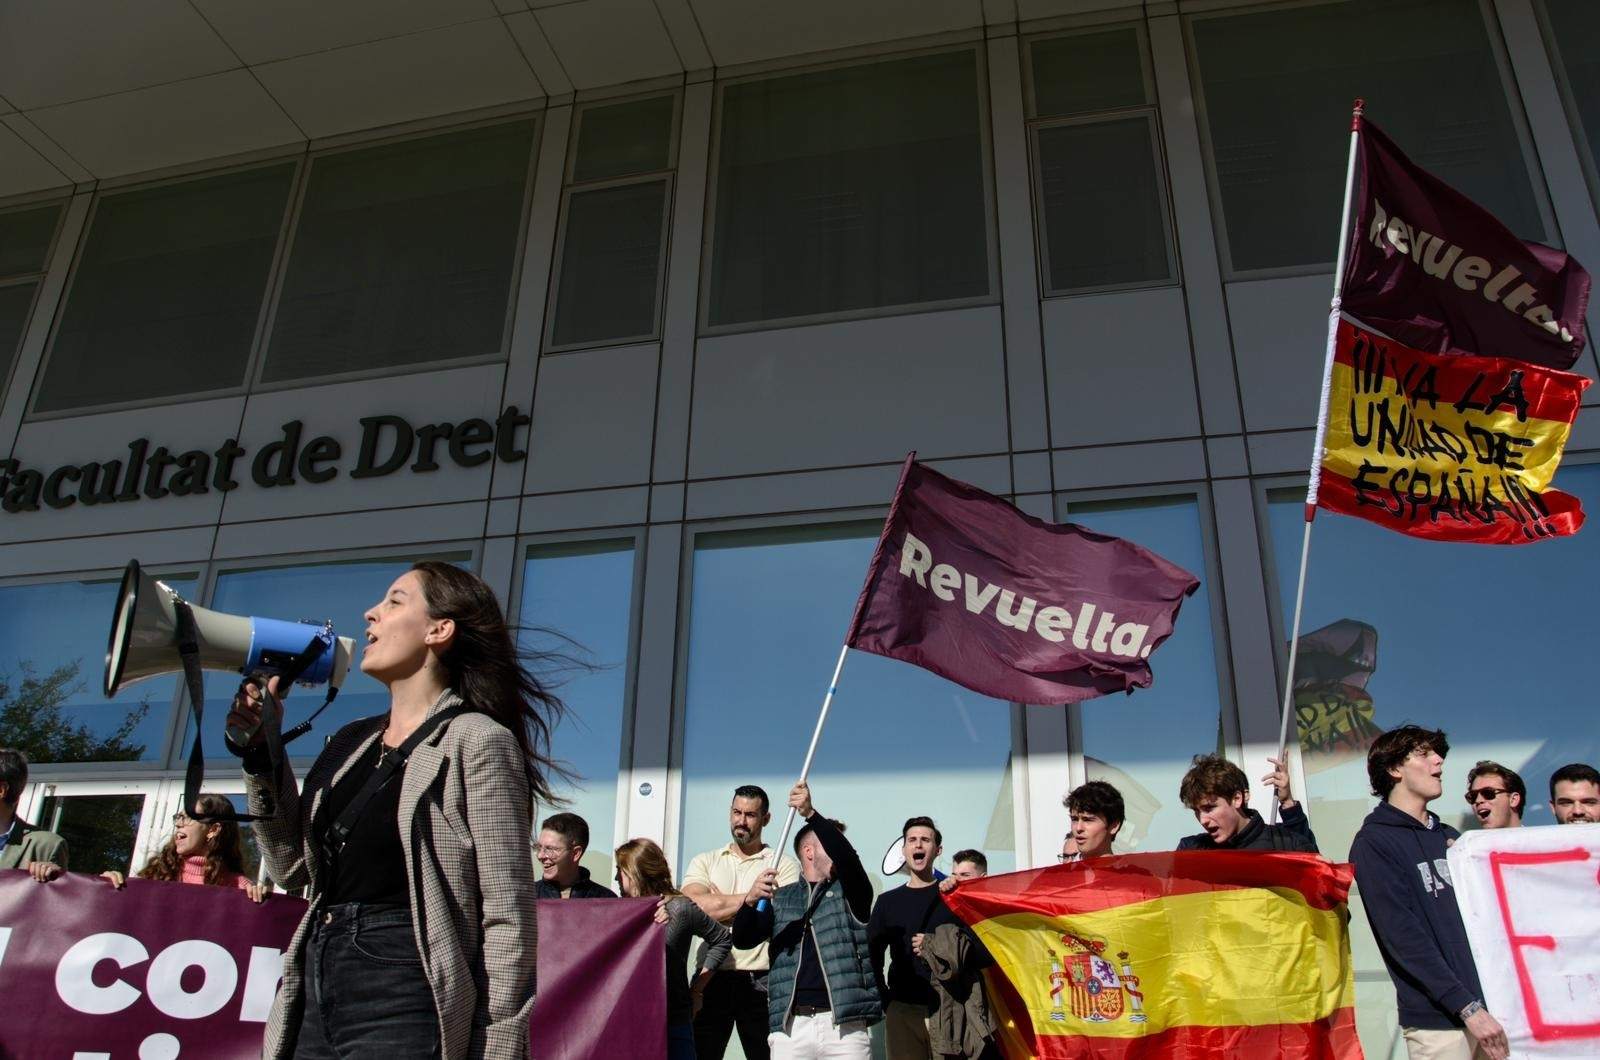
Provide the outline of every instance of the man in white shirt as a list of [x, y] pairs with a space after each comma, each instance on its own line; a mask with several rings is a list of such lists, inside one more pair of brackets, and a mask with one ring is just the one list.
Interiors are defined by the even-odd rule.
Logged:
[[[698, 1060], [720, 1060], [736, 1027], [747, 1060], [769, 1060], [767, 987], [768, 947], [764, 944], [744, 949], [735, 948], [696, 998], [694, 1031]], [[730, 925], [752, 885], [769, 864], [772, 849], [762, 841], [762, 831], [771, 821], [768, 796], [762, 788], [748, 784], [735, 789], [729, 812], [731, 843], [693, 857], [680, 883], [682, 893], [692, 899], [713, 919]], [[799, 865], [790, 857], [779, 860], [777, 883], [782, 886], [799, 880]]]

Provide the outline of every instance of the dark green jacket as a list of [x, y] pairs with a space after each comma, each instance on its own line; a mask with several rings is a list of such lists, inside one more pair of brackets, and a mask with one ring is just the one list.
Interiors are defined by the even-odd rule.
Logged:
[[[821, 885], [826, 889], [809, 921], [817, 951], [820, 955], [835, 1025], [856, 1021], [870, 1025], [883, 1019], [882, 1008], [867, 944], [866, 924], [852, 916], [843, 897], [841, 885], [835, 879]], [[768, 979], [769, 1001], [769, 1032], [777, 1033], [786, 1031], [801, 950], [802, 919], [814, 895], [811, 885], [802, 880], [779, 889], [773, 897], [774, 921], [770, 953], [771, 969]]]

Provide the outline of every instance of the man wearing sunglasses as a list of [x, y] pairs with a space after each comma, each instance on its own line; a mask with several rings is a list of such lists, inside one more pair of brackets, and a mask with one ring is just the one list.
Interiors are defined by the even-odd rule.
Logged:
[[1484, 830], [1521, 827], [1523, 810], [1526, 800], [1525, 784], [1517, 773], [1491, 760], [1480, 760], [1468, 774], [1466, 800]]

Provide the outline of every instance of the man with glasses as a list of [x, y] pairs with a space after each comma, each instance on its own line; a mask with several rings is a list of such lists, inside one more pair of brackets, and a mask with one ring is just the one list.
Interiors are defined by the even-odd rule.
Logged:
[[589, 844], [589, 826], [580, 815], [564, 812], [552, 815], [544, 820], [539, 833], [536, 856], [543, 869], [543, 878], [536, 884], [535, 895], [538, 899], [591, 898], [617, 898], [613, 891], [593, 881], [589, 870], [581, 866], [581, 859]]
[[1373, 932], [1396, 991], [1399, 1020], [1411, 1060], [1501, 1060], [1509, 1056], [1505, 1030], [1487, 1009], [1449, 872], [1447, 848], [1459, 835], [1426, 807], [1443, 792], [1442, 772], [1449, 745], [1444, 733], [1407, 724], [1378, 736], [1369, 749], [1367, 763], [1372, 792], [1382, 800], [1364, 822], [1349, 849], [1359, 890]]
[[1480, 760], [1468, 774], [1466, 800], [1484, 829], [1496, 829], [1521, 827], [1526, 795], [1525, 784], [1518, 774], [1494, 761]]

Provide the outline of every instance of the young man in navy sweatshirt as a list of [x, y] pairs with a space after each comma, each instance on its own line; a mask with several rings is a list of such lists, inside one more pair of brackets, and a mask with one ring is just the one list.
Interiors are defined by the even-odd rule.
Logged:
[[1501, 1060], [1508, 1056], [1507, 1036], [1498, 1021], [1487, 1011], [1445, 856], [1458, 833], [1426, 808], [1428, 803], [1442, 795], [1442, 770], [1449, 747], [1444, 733], [1408, 724], [1380, 735], [1368, 752], [1368, 773], [1373, 793], [1382, 799], [1358, 832], [1349, 851], [1361, 898], [1397, 994], [1398, 1014], [1411, 1060]]

